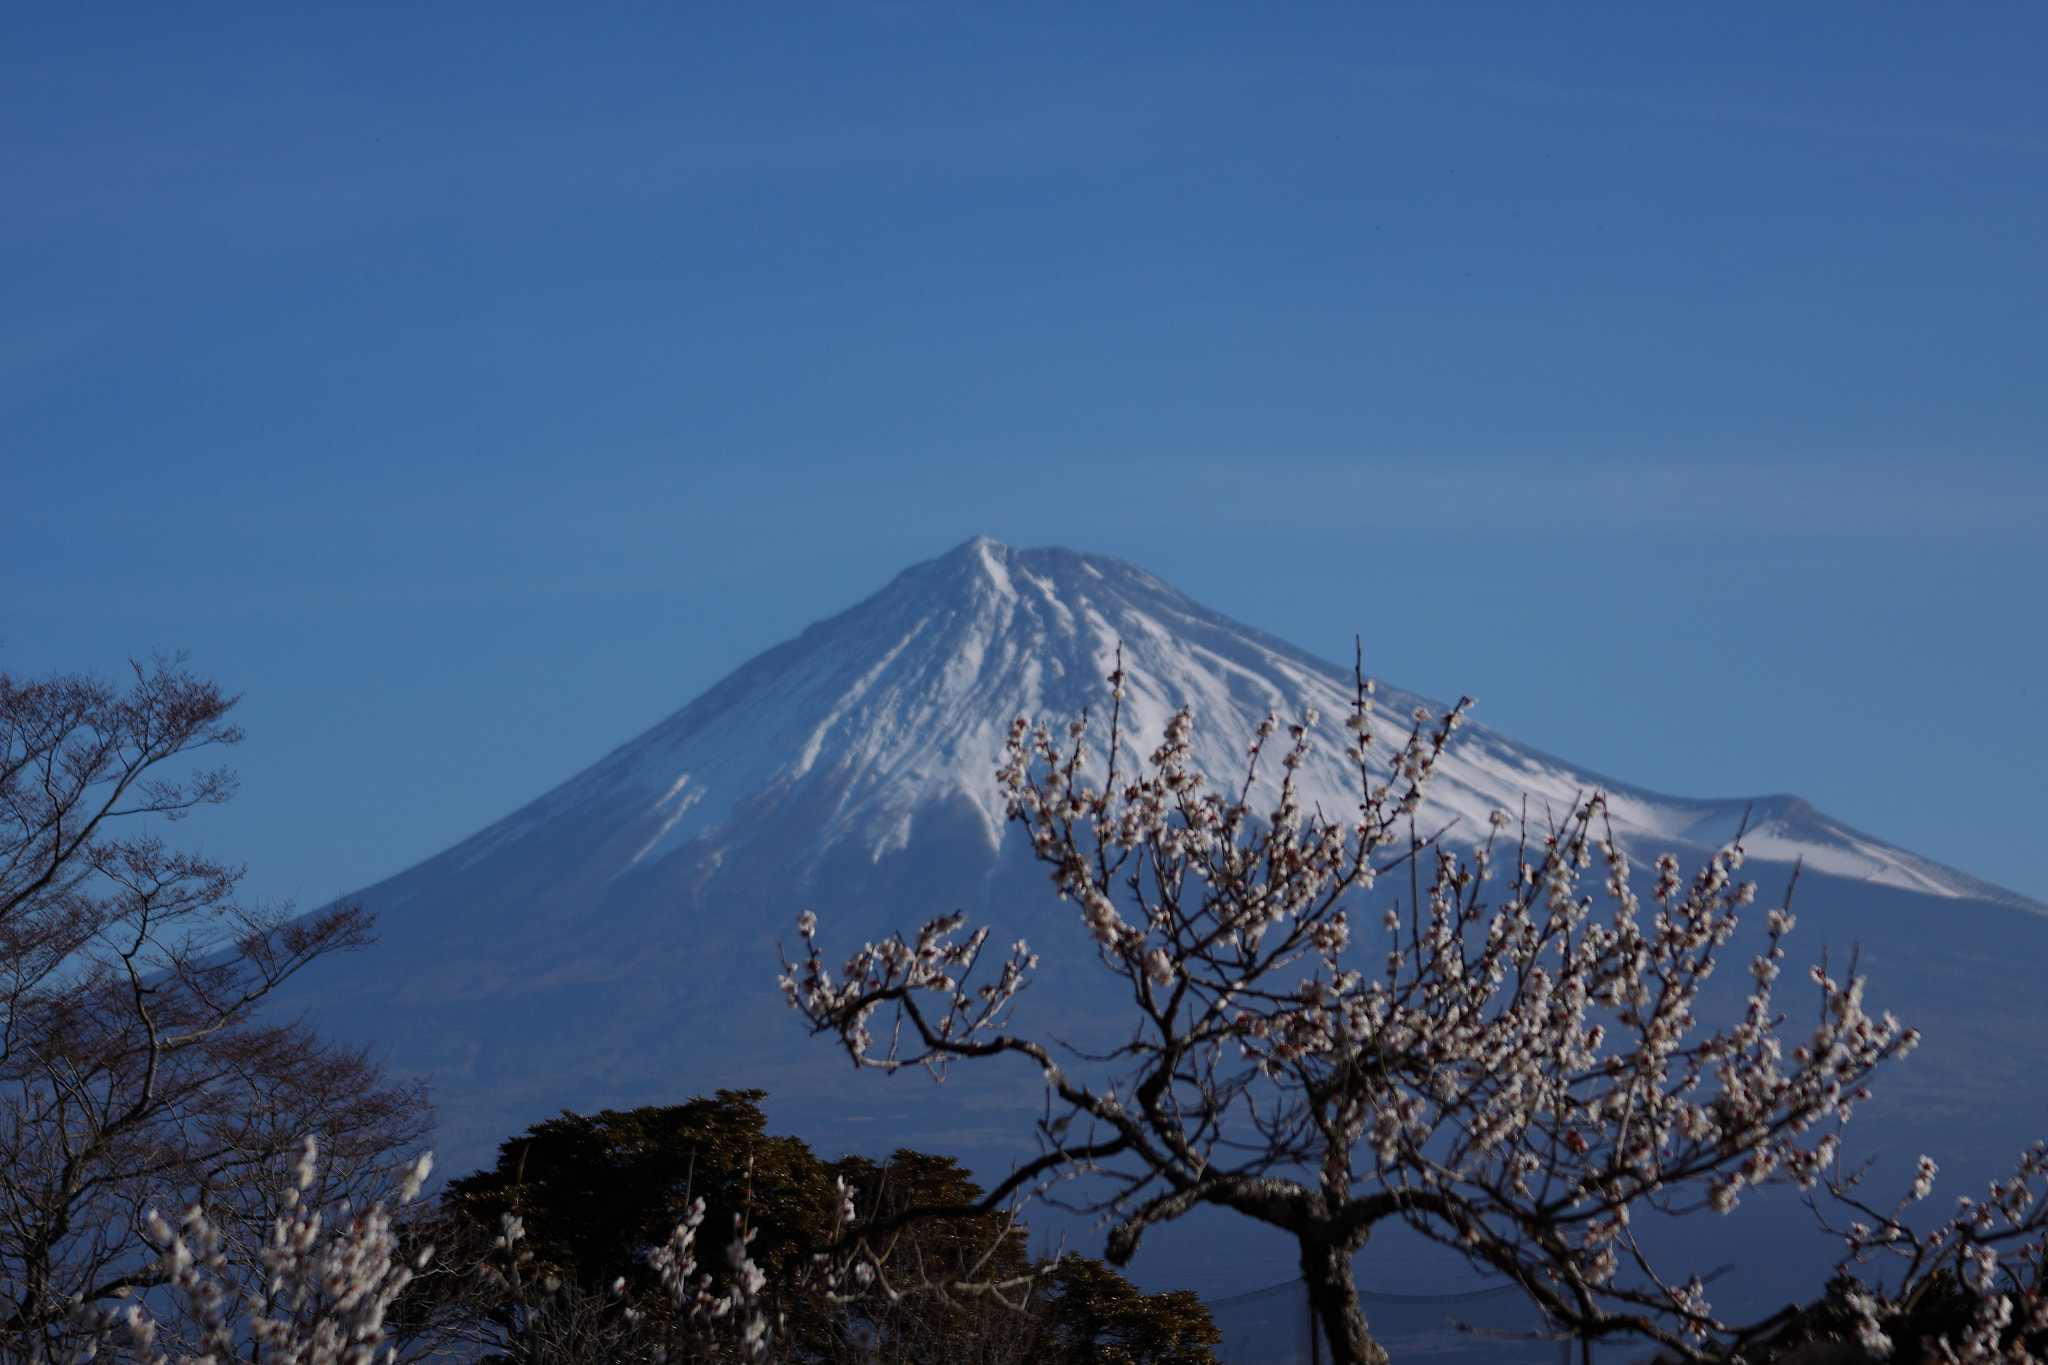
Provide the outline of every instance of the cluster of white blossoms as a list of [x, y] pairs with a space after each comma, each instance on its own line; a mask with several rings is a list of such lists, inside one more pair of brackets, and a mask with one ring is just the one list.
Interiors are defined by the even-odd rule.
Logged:
[[[1038, 958], [1019, 940], [992, 980], [968, 987], [989, 935], [985, 928], [960, 941], [952, 939], [966, 921], [960, 913], [925, 923], [914, 944], [894, 935], [881, 944], [868, 943], [848, 961], [837, 983], [816, 946], [816, 917], [806, 910], [797, 923], [807, 951], [801, 963], [786, 963], [780, 983], [790, 1004], [815, 1020], [829, 1019], [858, 1063], [891, 1069], [907, 1063], [893, 1054], [875, 1055], [868, 1023], [886, 994], [917, 991], [938, 993], [950, 1006], [939, 1026], [947, 1035], [965, 1039], [1001, 1025]], [[942, 1071], [945, 1057], [934, 1052], [915, 1060]]]
[[[123, 1312], [94, 1310], [65, 1365], [84, 1365], [96, 1357], [133, 1360], [136, 1365], [388, 1365], [399, 1357], [385, 1320], [393, 1303], [434, 1254], [431, 1247], [405, 1258], [390, 1212], [381, 1202], [359, 1212], [341, 1204], [334, 1219], [301, 1197], [317, 1179], [318, 1145], [308, 1138], [295, 1165], [296, 1185], [284, 1191], [281, 1211], [256, 1256], [262, 1274], [250, 1278], [234, 1263], [228, 1238], [200, 1205], [188, 1205], [176, 1227], [152, 1210], [146, 1224], [163, 1251], [165, 1295], [130, 1303]], [[697, 1268], [696, 1243], [706, 1207], [700, 1198], [648, 1259], [673, 1307], [672, 1325], [657, 1334], [626, 1298], [623, 1278], [605, 1294], [587, 1294], [552, 1274], [530, 1283], [523, 1219], [503, 1214], [498, 1237], [475, 1271], [506, 1315], [500, 1352], [529, 1361], [611, 1358], [661, 1361], [730, 1353], [752, 1362], [768, 1359], [774, 1330], [762, 1296], [767, 1277], [749, 1254], [754, 1235], [738, 1217], [725, 1256], [730, 1272], [723, 1290]], [[411, 1203], [432, 1167], [424, 1155], [404, 1171], [396, 1204]], [[166, 1321], [151, 1310], [167, 1303], [176, 1310]], [[824, 1267], [828, 1279], [845, 1271], [835, 1262]], [[850, 1199], [843, 1198], [842, 1218], [852, 1217]]]
[[[705, 1215], [704, 1201], [699, 1197], [672, 1231], [669, 1241], [648, 1256], [672, 1305], [678, 1336], [699, 1342], [709, 1339], [720, 1321], [731, 1321], [739, 1353], [749, 1360], [766, 1359], [770, 1345], [770, 1319], [760, 1299], [767, 1277], [749, 1255], [755, 1232], [736, 1214], [733, 1235], [724, 1251], [730, 1275], [727, 1289], [715, 1293], [711, 1275], [698, 1270], [694, 1242]], [[657, 1346], [655, 1360], [665, 1359], [666, 1352]]]
[[[1333, 1229], [1396, 1216], [1523, 1284], [1558, 1324], [1574, 1331], [1644, 1330], [1688, 1357], [1729, 1327], [1715, 1318], [1698, 1282], [1660, 1277], [1631, 1231], [1634, 1213], [1735, 1208], [1748, 1187], [1819, 1180], [1872, 1068], [1914, 1046], [1915, 1032], [1864, 1009], [1862, 977], [1812, 970], [1822, 1008], [1811, 1036], [1784, 1040], [1773, 992], [1794, 920], [1786, 906], [1770, 912], [1739, 1018], [1711, 1029], [1699, 1017], [1701, 990], [1754, 894], [1734, 843], [1689, 879], [1665, 856], [1643, 900], [1599, 792], [1540, 823], [1499, 811], [1482, 847], [1460, 858], [1420, 823], [1430, 784], [1470, 699], [1439, 715], [1419, 709], [1389, 744], [1375, 739], [1371, 685], [1361, 677], [1344, 744], [1358, 781], [1356, 812], [1336, 818], [1305, 810], [1296, 780], [1318, 732], [1317, 713], [1260, 724], [1241, 778], [1219, 788], [1191, 760], [1192, 714], [1175, 713], [1147, 762], [1136, 762], [1121, 727], [1122, 668], [1116, 671], [1107, 752], [1091, 756], [1085, 719], [1056, 730], [1018, 720], [997, 773], [1010, 811], [1139, 1010], [1138, 1036], [1122, 1050], [1131, 1074], [1098, 1091], [1067, 1074], [1044, 1046], [1008, 1035], [1009, 1007], [1035, 960], [1020, 943], [987, 985], [971, 984], [987, 933], [954, 916], [856, 953], [836, 980], [823, 965], [809, 916], [801, 924], [809, 954], [783, 977], [790, 1002], [865, 1065], [892, 1068], [1016, 1050], [1038, 1061], [1056, 1097], [1097, 1134], [1088, 1168], [1124, 1163], [1113, 1244], [1206, 1198], [1279, 1222], [1278, 1172], [1311, 1173], [1294, 1185]], [[1372, 896], [1384, 902], [1379, 943], [1354, 928]], [[1270, 744], [1284, 733], [1277, 784], [1260, 770]], [[897, 1018], [878, 1040], [872, 1016], [885, 1007]], [[1674, 1329], [1641, 1327], [1647, 1308]]]
[[1893, 1354], [1887, 1326], [1910, 1321], [1917, 1306], [1930, 1294], [1958, 1284], [1968, 1289], [1969, 1320], [1959, 1330], [1926, 1337], [1919, 1344], [1924, 1358], [1947, 1365], [2045, 1365], [2048, 1355], [2039, 1349], [2048, 1342], [2048, 1142], [2036, 1142], [2022, 1155], [2012, 1176], [1989, 1183], [1983, 1198], [1959, 1197], [1952, 1216], [1922, 1234], [1907, 1226], [1907, 1207], [1929, 1197], [1938, 1171], [1935, 1163], [1923, 1154], [1908, 1192], [1892, 1208], [1879, 1212], [1858, 1199], [1855, 1177], [1829, 1183], [1829, 1193], [1840, 1203], [1866, 1216], [1840, 1229], [1849, 1253], [1843, 1266], [1890, 1262], [1900, 1270], [1896, 1289], [1854, 1292], [1849, 1299], [1864, 1347], [1881, 1359]]
[[[280, 1365], [373, 1365], [385, 1348], [387, 1309], [432, 1255], [430, 1248], [409, 1260], [402, 1258], [390, 1211], [381, 1202], [356, 1212], [343, 1203], [332, 1220], [301, 1197], [317, 1179], [318, 1146], [309, 1136], [295, 1164], [296, 1185], [283, 1191], [282, 1207], [257, 1255], [262, 1272], [247, 1289], [248, 1278], [232, 1274], [224, 1233], [199, 1203], [187, 1206], [176, 1228], [153, 1209], [145, 1220], [151, 1237], [164, 1248], [161, 1263], [177, 1313], [169, 1323], [161, 1322], [144, 1301], [132, 1302], [125, 1311], [104, 1313], [83, 1350], [86, 1357], [105, 1347], [115, 1354], [131, 1353], [138, 1365], [221, 1365], [258, 1359]], [[414, 1199], [431, 1168], [431, 1157], [422, 1155], [403, 1175], [397, 1201], [400, 1206]]]

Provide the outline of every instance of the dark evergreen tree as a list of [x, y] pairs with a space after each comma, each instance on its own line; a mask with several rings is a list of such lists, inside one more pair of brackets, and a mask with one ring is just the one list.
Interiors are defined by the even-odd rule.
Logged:
[[1051, 1274], [1047, 1302], [1055, 1353], [1065, 1365], [1217, 1365], [1212, 1348], [1223, 1340], [1221, 1333], [1195, 1293], [1186, 1289], [1145, 1295], [1112, 1268], [1098, 1260], [1069, 1254], [1059, 1261]]
[[[502, 1143], [495, 1166], [451, 1182], [437, 1214], [413, 1233], [450, 1253], [394, 1319], [473, 1313], [485, 1352], [531, 1365], [642, 1361], [668, 1330], [669, 1304], [647, 1259], [699, 1198], [705, 1203], [702, 1267], [721, 1282], [728, 1273], [721, 1254], [738, 1217], [755, 1233], [749, 1253], [769, 1279], [761, 1295], [775, 1317], [773, 1353], [778, 1360], [866, 1360], [905, 1365], [1215, 1365], [1209, 1346], [1221, 1336], [1190, 1292], [1144, 1295], [1103, 1263], [1075, 1256], [1032, 1264], [1023, 1228], [998, 1211], [977, 1211], [985, 1191], [955, 1158], [900, 1148], [882, 1161], [858, 1155], [823, 1162], [799, 1138], [768, 1134], [760, 1090], [727, 1091], [677, 1104], [549, 1119]], [[461, 1266], [491, 1262], [493, 1240], [507, 1215], [520, 1218], [533, 1259], [520, 1273], [539, 1293], [523, 1306], [475, 1293]], [[862, 1240], [871, 1276], [827, 1291], [817, 1254]], [[526, 1330], [535, 1311], [551, 1317], [545, 1331]], [[459, 1302], [427, 1304], [422, 1295], [452, 1293]], [[841, 1219], [842, 1189], [854, 1212], [850, 1225]]]
[[[831, 1240], [836, 1200], [832, 1171], [797, 1137], [768, 1135], [760, 1090], [721, 1090], [713, 1097], [585, 1116], [567, 1111], [501, 1143], [495, 1167], [450, 1182], [447, 1202], [485, 1229], [496, 1229], [507, 1212], [522, 1218], [536, 1274], [555, 1274], [588, 1292], [603, 1292], [623, 1277], [628, 1295], [642, 1310], [660, 1317], [667, 1303], [647, 1259], [700, 1197], [705, 1202], [705, 1241], [714, 1248], [726, 1244], [738, 1216], [754, 1234], [751, 1256], [775, 1285], [794, 1286], [814, 1249]], [[704, 1267], [718, 1278], [726, 1269], [714, 1255]]]

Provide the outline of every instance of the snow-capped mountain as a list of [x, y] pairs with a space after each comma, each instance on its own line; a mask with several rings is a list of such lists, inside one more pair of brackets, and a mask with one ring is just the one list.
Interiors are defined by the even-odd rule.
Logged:
[[[1004, 734], [1014, 717], [1065, 717], [1105, 703], [1105, 680], [1121, 646], [1131, 682], [1124, 709], [1135, 734], [1156, 736], [1176, 707], [1196, 708], [1198, 757], [1218, 773], [1235, 767], [1259, 719], [1270, 711], [1289, 718], [1315, 707], [1332, 723], [1346, 714], [1354, 690], [1351, 673], [1211, 611], [1124, 562], [1056, 550], [1015, 550], [982, 538], [905, 572], [878, 595], [752, 661], [697, 700], [596, 766], [447, 854], [462, 868], [483, 867], [528, 840], [555, 846], [570, 829], [601, 837], [573, 874], [609, 878], [678, 861], [700, 868], [707, 887], [734, 854], [771, 834], [776, 858], [791, 870], [847, 861], [874, 867], [908, 847], [918, 822], [944, 815], [992, 855], [1003, 837], [1004, 811], [991, 775]], [[1745, 844], [1753, 856], [1932, 895], [2023, 903], [2006, 891], [1852, 831], [1789, 795], [1706, 802], [1664, 797], [1590, 774], [1477, 725], [1465, 731], [1431, 795], [1435, 810], [1479, 831], [1491, 812], [1529, 801], [1564, 811], [1594, 786], [1607, 790], [1618, 826], [1633, 842], [1684, 851], [1720, 848], [1749, 817]], [[1333, 724], [1304, 778], [1309, 795], [1334, 813], [1354, 802]], [[1378, 702], [1398, 727], [1415, 705], [1443, 706], [1389, 687]]]
[[[827, 943], [847, 946], [961, 907], [1047, 955], [1025, 1007], [1077, 1037], [1114, 1022], [1093, 1018], [1086, 937], [1006, 823], [993, 768], [1013, 717], [1060, 719], [1102, 705], [1119, 644], [1129, 676], [1126, 724], [1149, 740], [1181, 704], [1195, 708], [1197, 758], [1214, 773], [1235, 773], [1260, 717], [1320, 709], [1325, 742], [1303, 775], [1309, 800], [1334, 813], [1351, 805], [1337, 729], [1352, 699], [1352, 672], [1216, 614], [1128, 563], [1056, 549], [1019, 550], [979, 538], [903, 573], [867, 600], [760, 655], [641, 737], [472, 838], [360, 895], [382, 918], [378, 948], [321, 964], [293, 987], [291, 1002], [332, 1032], [387, 1048], [393, 1069], [431, 1073], [442, 1112], [444, 1170], [484, 1163], [498, 1140], [556, 1111], [670, 1101], [721, 1086], [763, 1086], [776, 1124], [829, 1150], [914, 1145], [969, 1154], [979, 1165], [1027, 1151], [1017, 1122], [1039, 1099], [1030, 1075], [962, 1076], [938, 1092], [914, 1076], [857, 1075], [826, 1041], [806, 1038], [779, 997], [777, 948], [802, 908], [819, 914]], [[1667, 848], [1696, 863], [1748, 821], [1749, 873], [1775, 890], [1793, 859], [1804, 861], [1794, 953], [1859, 951], [1872, 997], [1927, 1031], [1924, 1053], [1889, 1079], [1893, 1117], [1871, 1129], [1882, 1146], [1960, 1130], [1997, 1160], [2028, 1130], [2046, 1129], [2048, 908], [1846, 828], [1791, 796], [1699, 801], [1658, 795], [1581, 770], [1477, 724], [1460, 732], [1431, 796], [1453, 840], [1485, 830], [1492, 810], [1562, 810], [1598, 786], [1639, 863]], [[1394, 721], [1425, 701], [1382, 684], [1380, 713]]]

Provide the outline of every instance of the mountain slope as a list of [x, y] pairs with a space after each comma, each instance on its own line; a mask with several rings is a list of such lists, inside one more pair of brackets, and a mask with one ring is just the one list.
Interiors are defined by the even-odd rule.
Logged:
[[[776, 990], [777, 946], [801, 908], [819, 913], [828, 943], [843, 947], [960, 907], [1039, 948], [1046, 962], [1024, 1005], [1032, 1021], [1080, 1041], [1113, 1041], [1117, 1024], [1073, 915], [1005, 824], [992, 770], [1013, 717], [1063, 718], [1100, 704], [1120, 641], [1130, 676], [1126, 721], [1147, 742], [1180, 704], [1195, 707], [1197, 758], [1213, 772], [1234, 772], [1261, 716], [1320, 708], [1325, 742], [1304, 773], [1309, 799], [1334, 812], [1351, 803], [1337, 737], [1353, 688], [1347, 671], [1215, 613], [1119, 560], [974, 541], [908, 570], [867, 600], [753, 659], [664, 722], [490, 828], [360, 895], [382, 918], [380, 947], [312, 970], [287, 1001], [335, 1033], [386, 1047], [396, 1069], [431, 1073], [442, 1109], [444, 1169], [482, 1164], [497, 1140], [555, 1111], [669, 1101], [720, 1086], [765, 1086], [775, 1122], [830, 1150], [915, 1145], [964, 1153], [984, 1170], [1027, 1150], [1023, 1124], [1039, 1098], [1034, 1077], [963, 1070], [939, 1093], [912, 1076], [857, 1075], [826, 1042], [805, 1038]], [[1804, 862], [1794, 956], [1860, 951], [1877, 1001], [1927, 1030], [1929, 1046], [1888, 1081], [1891, 1107], [1868, 1130], [1881, 1148], [1964, 1138], [1974, 1160], [1998, 1161], [2040, 1123], [2048, 917], [2037, 904], [1849, 829], [1790, 796], [1689, 801], [1614, 783], [1477, 725], [1460, 733], [1431, 797], [1453, 843], [1486, 828], [1491, 810], [1560, 810], [1597, 785], [1639, 864], [1667, 848], [1696, 863], [1749, 820], [1750, 873], [1774, 890], [1795, 858]], [[1391, 724], [1422, 700], [1383, 686], [1379, 706]]]

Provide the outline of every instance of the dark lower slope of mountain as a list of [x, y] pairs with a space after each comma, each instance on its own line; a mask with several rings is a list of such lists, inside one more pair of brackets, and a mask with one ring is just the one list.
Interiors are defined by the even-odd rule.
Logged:
[[[777, 992], [778, 950], [802, 908], [821, 916], [826, 943], [841, 949], [959, 908], [1045, 954], [1024, 1015], [1084, 1047], [1113, 1041], [1121, 1025], [1083, 931], [1003, 817], [993, 766], [1013, 716], [1066, 717], [1099, 703], [1120, 642], [1133, 679], [1125, 710], [1139, 734], [1155, 736], [1175, 706], [1196, 708], [1198, 761], [1232, 773], [1260, 717], [1321, 708], [1326, 741], [1304, 775], [1311, 799], [1334, 811], [1348, 802], [1336, 728], [1351, 693], [1349, 673], [1212, 613], [1127, 564], [1054, 550], [1020, 551], [978, 540], [906, 572], [876, 596], [753, 660], [661, 725], [479, 835], [361, 894], [382, 917], [379, 947], [308, 972], [286, 1002], [337, 1035], [377, 1043], [397, 1070], [430, 1074], [441, 1106], [444, 1170], [483, 1164], [498, 1139], [556, 1111], [668, 1101], [722, 1086], [766, 1087], [774, 1122], [830, 1151], [916, 1146], [960, 1153], [986, 1174], [1030, 1153], [1027, 1125], [1041, 1098], [1034, 1076], [964, 1067], [939, 1091], [917, 1075], [858, 1074], [825, 1041], [806, 1038]], [[2048, 918], [2033, 903], [1845, 828], [1792, 797], [1707, 802], [1657, 796], [1580, 771], [1480, 726], [1462, 734], [1432, 795], [1460, 838], [1498, 808], [1562, 809], [1596, 785], [1610, 793], [1617, 824], [1638, 866], [1667, 848], [1697, 863], [1749, 817], [1750, 868], [1769, 896], [1801, 858], [1794, 961], [1859, 954], [1872, 1000], [1924, 1029], [1927, 1045], [1883, 1079], [1880, 1097], [1854, 1125], [1864, 1151], [1936, 1152], [1975, 1183], [2048, 1128]], [[1383, 688], [1382, 712], [1401, 717], [1421, 699]]]
[[[1115, 1006], [1073, 906], [1060, 902], [1014, 838], [980, 868], [961, 855], [959, 831], [936, 821], [887, 864], [841, 878], [827, 865], [821, 881], [706, 893], [700, 867], [651, 868], [574, 895], [569, 887], [538, 895], [517, 878], [493, 888], [463, 887], [465, 913], [440, 918], [389, 916], [374, 952], [323, 964], [296, 986], [293, 1002], [334, 1031], [388, 1048], [394, 1068], [431, 1075], [442, 1107], [442, 1151], [456, 1164], [477, 1162], [507, 1133], [557, 1110], [654, 1102], [725, 1086], [765, 1086], [778, 1122], [830, 1145], [909, 1141], [913, 1133], [872, 1128], [899, 1115], [926, 1144], [1018, 1154], [1015, 1121], [1037, 1105], [1029, 1076], [959, 1070], [939, 1093], [914, 1076], [857, 1075], [828, 1041], [806, 1038], [776, 988], [779, 944], [793, 943], [793, 908], [821, 906], [826, 942], [850, 949], [884, 931], [963, 906], [997, 927], [997, 941], [1024, 936], [1045, 958], [1024, 1003], [1024, 1018], [1092, 1048], [1117, 1032]], [[1896, 1140], [1959, 1154], [1965, 1145], [1998, 1162], [2017, 1152], [2022, 1134], [2048, 1132], [2048, 919], [2011, 906], [1939, 897], [1805, 873], [1797, 895], [1798, 929], [1788, 941], [1793, 961], [1857, 959], [1875, 1006], [1892, 1009], [1927, 1035], [1923, 1048], [1884, 1077], [1879, 1101], [1856, 1126], [1874, 1139], [1877, 1115], [1898, 1108]], [[1746, 870], [1768, 886], [1790, 869], [1755, 862]], [[672, 908], [653, 923], [641, 909], [650, 898]], [[1804, 1001], [1795, 978], [1782, 995], [1791, 1007]], [[993, 1103], [1005, 1117], [975, 1117]]]

